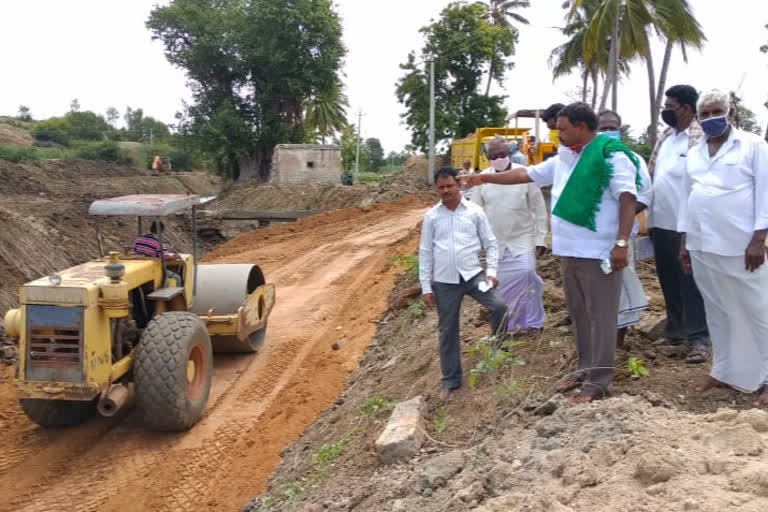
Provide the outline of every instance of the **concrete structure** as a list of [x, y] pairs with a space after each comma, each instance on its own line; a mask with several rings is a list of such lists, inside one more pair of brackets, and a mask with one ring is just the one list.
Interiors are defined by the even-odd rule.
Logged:
[[381, 463], [390, 464], [405, 461], [418, 453], [424, 441], [423, 415], [426, 408], [426, 403], [420, 395], [410, 400], [398, 403], [395, 408], [384, 430], [375, 443], [375, 448]]
[[281, 144], [276, 146], [274, 153], [272, 167], [272, 173], [269, 183], [274, 184], [340, 184], [342, 172], [341, 161], [341, 147], [334, 145], [304, 144]]

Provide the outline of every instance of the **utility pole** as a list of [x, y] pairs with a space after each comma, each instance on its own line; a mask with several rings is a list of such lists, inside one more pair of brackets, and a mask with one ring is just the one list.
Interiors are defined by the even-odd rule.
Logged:
[[429, 145], [428, 156], [427, 181], [430, 185], [434, 182], [435, 169], [434, 171], [435, 149], [435, 71], [434, 54], [429, 61], [430, 71], [430, 87], [429, 110]]
[[355, 170], [355, 182], [359, 173], [359, 160], [361, 140], [361, 130], [362, 114], [363, 116], [362, 110], [359, 110], [358, 115], [358, 122], [357, 145], [356, 151]]

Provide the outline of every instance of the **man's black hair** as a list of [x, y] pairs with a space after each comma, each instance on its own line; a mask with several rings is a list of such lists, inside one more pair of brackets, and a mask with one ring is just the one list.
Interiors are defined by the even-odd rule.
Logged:
[[457, 180], [458, 172], [454, 168], [450, 167], [441, 167], [435, 174], [434, 178], [434, 182], [437, 183], [438, 178], [442, 176], [449, 176], [454, 178], [454, 180]]
[[558, 113], [558, 117], [566, 117], [572, 125], [576, 125], [580, 123], [585, 123], [589, 130], [594, 131], [598, 128], [598, 117], [590, 106], [582, 102], [575, 102], [565, 107]]
[[697, 103], [699, 95], [695, 88], [689, 85], [683, 85], [675, 85], [666, 90], [665, 95], [676, 100], [681, 105], [689, 105], [691, 108], [694, 115], [697, 111]]
[[616, 112], [612, 110], [608, 109], [601, 111], [600, 113], [598, 117], [598, 118], [603, 116], [604, 115], [610, 115], [614, 116], [617, 120], [620, 128], [622, 125], [622, 119], [620, 115]]
[[556, 103], [551, 105], [542, 113], [540, 117], [545, 123], [551, 119], [555, 118], [559, 113], [566, 105], [560, 103]]

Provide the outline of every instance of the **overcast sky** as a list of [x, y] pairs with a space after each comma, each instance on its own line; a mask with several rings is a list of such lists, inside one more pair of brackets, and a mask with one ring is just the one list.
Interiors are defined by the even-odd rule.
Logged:
[[[28, 105], [37, 119], [65, 113], [73, 97], [78, 99], [82, 109], [103, 113], [112, 105], [123, 113], [126, 106], [145, 108], [144, 112], [170, 124], [183, 99], [189, 99], [183, 70], [172, 67], [165, 59], [161, 43], [152, 41], [144, 23], [158, 0], [5, 0], [0, 6], [0, 43], [3, 75], [0, 81], [0, 114], [15, 115], [19, 104]], [[400, 118], [402, 111], [393, 92], [408, 52], [423, 45], [418, 29], [436, 17], [449, 0], [336, 0], [344, 25], [344, 38], [348, 51], [344, 71], [350, 104], [349, 117], [356, 124], [358, 110], [363, 110], [363, 136], [380, 138], [386, 150], [400, 150], [411, 138]], [[688, 65], [683, 62], [679, 50], [674, 55], [667, 84], [689, 83], [698, 88], [738, 89], [746, 105], [758, 114], [763, 126], [768, 122], [768, 110], [761, 105], [768, 99], [768, 55], [759, 53], [759, 46], [768, 39], [768, 0], [689, 0], [709, 41], [702, 52], [690, 52]], [[561, 0], [532, 0], [533, 7], [523, 12], [532, 24], [521, 27], [513, 68], [500, 91], [508, 96], [507, 109], [543, 108], [556, 101], [567, 103], [581, 81], [575, 76], [553, 82], [547, 60], [552, 49], [563, 41], [555, 27], [562, 25]], [[637, 134], [648, 125], [647, 77], [644, 63], [636, 62], [631, 77], [620, 85], [619, 111]], [[656, 67], [660, 67], [663, 48], [655, 46]]]

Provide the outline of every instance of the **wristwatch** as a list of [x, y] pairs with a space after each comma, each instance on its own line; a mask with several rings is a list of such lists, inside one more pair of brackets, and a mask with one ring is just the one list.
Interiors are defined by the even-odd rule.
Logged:
[[627, 240], [623, 239], [618, 239], [615, 241], [615, 245], [616, 247], [625, 248], [629, 245], [628, 244]]

